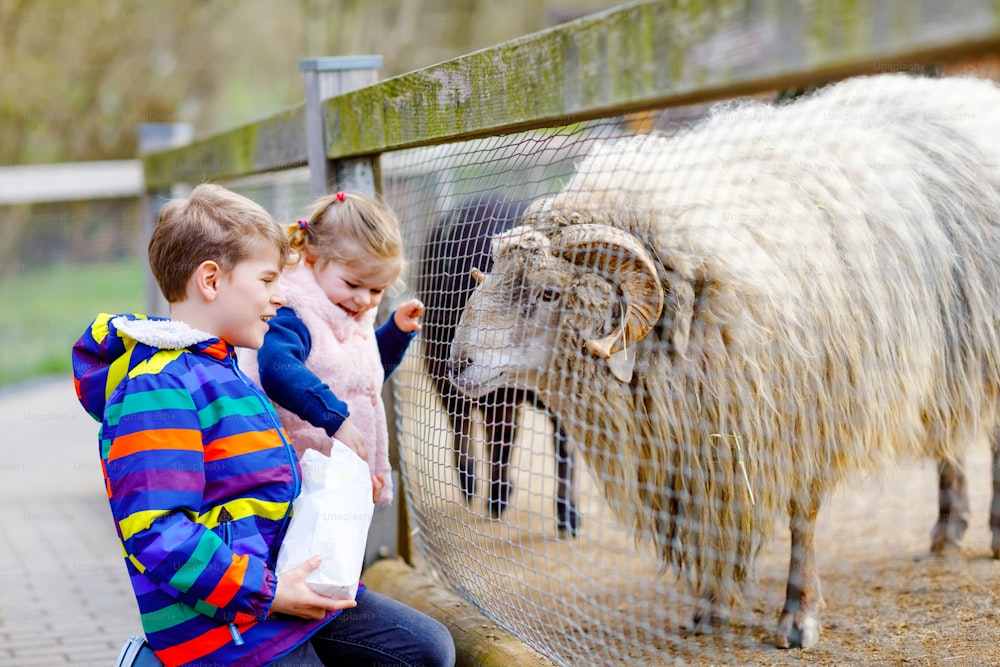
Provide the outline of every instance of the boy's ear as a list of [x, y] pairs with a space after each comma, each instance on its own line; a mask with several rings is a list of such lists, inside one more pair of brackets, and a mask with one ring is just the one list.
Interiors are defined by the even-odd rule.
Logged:
[[193, 286], [197, 294], [205, 301], [214, 301], [218, 295], [222, 272], [220, 266], [213, 260], [206, 260], [199, 265], [195, 270], [192, 279]]

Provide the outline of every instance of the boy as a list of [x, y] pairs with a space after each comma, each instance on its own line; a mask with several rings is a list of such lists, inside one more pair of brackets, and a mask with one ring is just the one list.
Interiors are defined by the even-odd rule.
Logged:
[[[263, 207], [218, 185], [202, 184], [186, 199], [173, 199], [163, 207], [149, 245], [150, 268], [170, 306], [170, 319], [100, 315], [74, 346], [73, 363], [77, 394], [86, 410], [102, 424], [99, 439], [107, 492], [149, 645], [163, 663], [211, 665], [322, 664], [337, 657], [453, 664], [454, 647], [445, 627], [406, 606], [359, 587], [357, 602], [319, 596], [304, 583], [307, 575], [321, 563], [318, 556], [277, 578], [273, 568], [300, 484], [298, 461], [267, 398], [236, 366], [235, 347], [260, 348], [270, 320], [285, 300], [276, 280], [290, 251], [284, 234]], [[399, 637], [401, 621], [417, 623], [422, 635]]]

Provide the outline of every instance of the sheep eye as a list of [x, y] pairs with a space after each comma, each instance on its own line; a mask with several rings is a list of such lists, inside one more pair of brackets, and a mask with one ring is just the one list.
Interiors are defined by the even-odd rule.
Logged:
[[539, 289], [525, 290], [523, 296], [520, 300], [526, 317], [531, 318], [535, 316], [538, 302], [550, 303], [558, 299], [560, 294], [556, 289], [548, 287]]

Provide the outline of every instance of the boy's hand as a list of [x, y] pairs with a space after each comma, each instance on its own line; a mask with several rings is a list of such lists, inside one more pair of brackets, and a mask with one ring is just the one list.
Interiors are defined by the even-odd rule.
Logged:
[[374, 475], [370, 478], [372, 479], [373, 497], [373, 503], [378, 504], [383, 489], [385, 485], [382, 475]]
[[351, 449], [363, 460], [367, 461], [368, 451], [366, 443], [363, 435], [349, 420], [345, 420], [334, 436], [338, 440], [342, 442]]
[[421, 326], [417, 319], [424, 315], [424, 305], [417, 299], [410, 299], [400, 304], [397, 308], [394, 315], [394, 320], [397, 327], [403, 332], [408, 333], [420, 330]]
[[270, 612], [287, 614], [303, 618], [317, 620], [324, 618], [327, 612], [352, 608], [357, 605], [356, 601], [348, 599], [337, 599], [321, 595], [309, 588], [305, 581], [308, 575], [322, 563], [322, 556], [316, 555], [297, 567], [278, 576]]

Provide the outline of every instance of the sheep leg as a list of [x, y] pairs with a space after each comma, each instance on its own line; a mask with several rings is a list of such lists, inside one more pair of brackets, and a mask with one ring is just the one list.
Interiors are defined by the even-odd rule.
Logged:
[[790, 504], [791, 553], [785, 603], [779, 618], [775, 641], [776, 648], [790, 648], [795, 647], [808, 648], [816, 644], [819, 638], [819, 612], [824, 605], [815, 558], [815, 523], [819, 508], [819, 500], [813, 496], [805, 508], [793, 500]]
[[962, 461], [939, 460], [938, 465], [939, 487], [939, 516], [932, 532], [931, 552], [940, 555], [958, 551], [968, 524], [969, 508], [966, 477], [964, 473]]
[[994, 434], [992, 441], [992, 496], [990, 516], [990, 526], [992, 534], [992, 554], [995, 559], [1000, 559], [1000, 428]]
[[693, 618], [693, 630], [700, 634], [710, 634], [715, 627], [724, 627], [730, 623], [730, 612], [731, 606], [724, 605], [717, 593], [711, 590], [705, 590], [701, 595], [696, 603]]
[[553, 418], [554, 444], [556, 452], [557, 474], [557, 485], [556, 508], [558, 533], [562, 536], [576, 537], [579, 525], [577, 489], [575, 483], [575, 462], [573, 454], [569, 449], [567, 436], [564, 429]]
[[489, 511], [493, 518], [500, 518], [507, 508], [511, 491], [510, 474], [510, 460], [520, 421], [520, 409], [510, 393], [498, 395], [496, 402], [485, 410], [485, 424], [489, 454], [491, 463], [490, 478]]
[[447, 415], [451, 424], [453, 433], [453, 450], [454, 464], [458, 474], [460, 487], [465, 497], [467, 503], [472, 501], [475, 496], [476, 479], [475, 474], [475, 462], [472, 452], [472, 436], [473, 422], [470, 416], [474, 405], [468, 400], [458, 395], [451, 395], [445, 397]]

